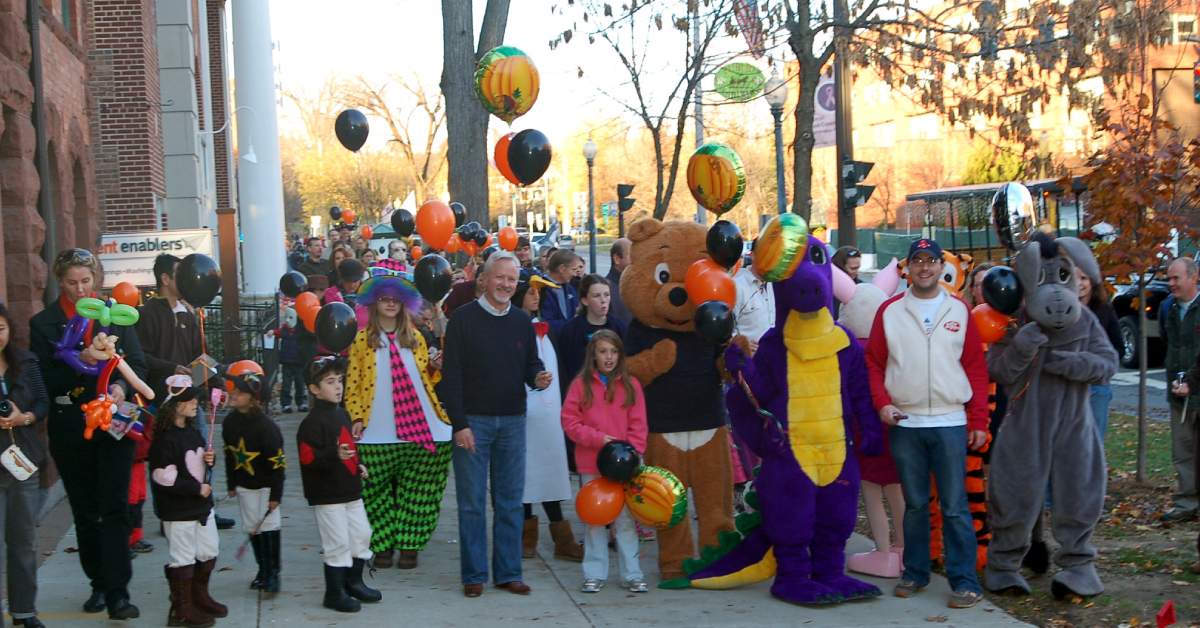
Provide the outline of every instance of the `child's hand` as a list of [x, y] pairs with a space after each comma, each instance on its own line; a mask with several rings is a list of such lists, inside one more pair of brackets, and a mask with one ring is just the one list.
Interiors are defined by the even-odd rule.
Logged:
[[203, 458], [205, 462], [208, 466], [213, 466], [215, 463], [215, 454], [212, 449], [208, 449], [205, 453]]
[[236, 490], [229, 490], [227, 494], [228, 497], [231, 498], [236, 497]]
[[358, 467], [360, 476], [365, 479], [369, 477], [368, 471], [365, 466], [360, 464]]
[[208, 484], [202, 484], [200, 488], [200, 493], [201, 497], [207, 497], [211, 496], [212, 492], [212, 487]]
[[355, 452], [350, 448], [349, 444], [343, 443], [339, 444], [338, 451], [338, 455], [341, 460], [347, 460], [354, 456]]
[[353, 438], [357, 440], [361, 438], [364, 431], [364, 423], [361, 421], [354, 421], [352, 424], [352, 430], [351, 430]]
[[268, 504], [268, 512], [274, 511], [275, 510], [279, 507], [280, 503], [279, 501], [269, 501]]

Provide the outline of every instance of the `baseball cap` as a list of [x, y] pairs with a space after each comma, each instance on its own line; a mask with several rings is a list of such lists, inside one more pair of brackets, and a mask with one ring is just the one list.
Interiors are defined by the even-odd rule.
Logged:
[[919, 253], [925, 252], [935, 259], [941, 259], [943, 255], [943, 250], [937, 242], [928, 238], [920, 238], [910, 245], [909, 251], [906, 259], [910, 261]]

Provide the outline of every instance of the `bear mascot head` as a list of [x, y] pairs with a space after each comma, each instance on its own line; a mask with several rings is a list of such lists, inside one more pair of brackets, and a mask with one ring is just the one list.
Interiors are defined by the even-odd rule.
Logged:
[[632, 224], [627, 234], [631, 241], [630, 264], [621, 275], [620, 295], [636, 320], [649, 327], [679, 332], [694, 331], [695, 306], [689, 301], [684, 285], [685, 274], [693, 263], [707, 256], [706, 247], [706, 228], [698, 223], [681, 221], [661, 221], [651, 218], [644, 218]]

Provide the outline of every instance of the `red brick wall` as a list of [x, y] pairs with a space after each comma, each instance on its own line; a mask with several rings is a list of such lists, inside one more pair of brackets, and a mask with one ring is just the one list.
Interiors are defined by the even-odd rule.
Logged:
[[[226, 58], [223, 43], [225, 33], [222, 12], [226, 0], [208, 0], [207, 5], [207, 20], [210, 70], [213, 130], [221, 128], [227, 118], [226, 77], [224, 65]], [[229, 143], [229, 127], [214, 136], [213, 141], [215, 160], [216, 208], [231, 208], [231, 200], [229, 190], [229, 163], [227, 159]]]
[[92, 68], [89, 86], [93, 99], [93, 134], [99, 204], [106, 232], [115, 232], [158, 229], [159, 223], [156, 203], [165, 193], [158, 65], [157, 58], [155, 5], [153, 0], [92, 0], [92, 47], [89, 52]]

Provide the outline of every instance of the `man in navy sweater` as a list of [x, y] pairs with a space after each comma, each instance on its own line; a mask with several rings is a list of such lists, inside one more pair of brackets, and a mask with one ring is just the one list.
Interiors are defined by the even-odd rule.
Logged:
[[518, 281], [519, 263], [511, 253], [499, 252], [490, 255], [483, 269], [484, 295], [454, 311], [446, 331], [443, 376], [438, 392], [452, 422], [455, 447], [453, 457], [459, 518], [461, 573], [465, 597], [479, 597], [488, 578], [486, 511], [488, 481], [491, 477], [494, 524], [493, 577], [497, 587], [518, 594], [527, 595], [531, 588], [522, 581], [521, 556], [524, 478], [526, 385], [541, 390], [551, 385], [552, 377], [538, 358], [533, 327], [529, 316], [510, 303]]

